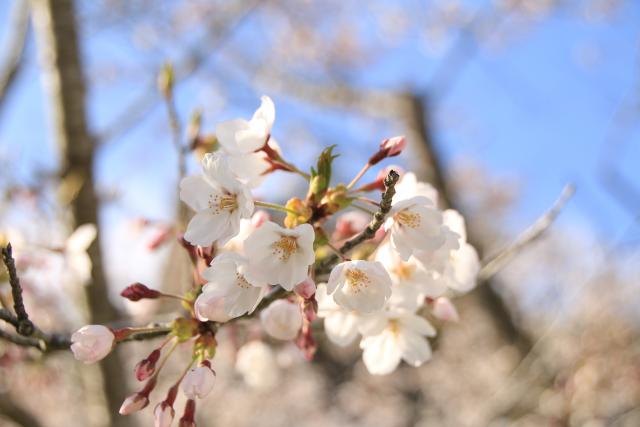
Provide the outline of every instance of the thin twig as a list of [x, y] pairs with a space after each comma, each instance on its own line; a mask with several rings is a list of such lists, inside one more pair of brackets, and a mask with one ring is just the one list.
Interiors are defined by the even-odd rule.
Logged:
[[[382, 196], [379, 210], [374, 213], [372, 220], [366, 228], [362, 232], [345, 242], [339, 249], [339, 254], [345, 254], [363, 242], [374, 237], [377, 231], [382, 226], [387, 215], [391, 209], [392, 203], [392, 199], [395, 194], [395, 186], [399, 179], [399, 174], [392, 169], [384, 180], [385, 190]], [[332, 254], [319, 263], [316, 269], [316, 274], [321, 274], [326, 273], [329, 268], [339, 260], [338, 254]]]
[[0, 309], [0, 320], [2, 320], [8, 323], [17, 329], [18, 327], [18, 321], [17, 319], [9, 310], [5, 309]]
[[2, 258], [9, 274], [11, 288], [14, 305], [14, 309], [17, 317], [18, 325], [16, 329], [19, 334], [25, 336], [30, 336], [34, 331], [34, 325], [30, 320], [25, 308], [22, 296], [22, 288], [17, 273], [14, 260], [12, 254], [12, 248], [10, 242], [6, 247], [2, 249]]
[[575, 193], [575, 188], [572, 184], [568, 184], [564, 188], [561, 194], [549, 210], [546, 212], [529, 227], [515, 239], [512, 243], [495, 254], [488, 257], [483, 260], [483, 266], [479, 274], [479, 280], [486, 280], [494, 275], [513, 259], [521, 250], [542, 236], [555, 220], [562, 210], [568, 201]]

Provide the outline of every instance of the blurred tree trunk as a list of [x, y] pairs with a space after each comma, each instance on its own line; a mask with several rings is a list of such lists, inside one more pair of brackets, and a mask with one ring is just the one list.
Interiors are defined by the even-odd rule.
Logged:
[[[402, 95], [404, 110], [402, 115], [407, 127], [410, 141], [417, 142], [410, 148], [413, 150], [416, 175], [422, 180], [430, 183], [439, 191], [441, 207], [446, 209], [450, 208], [460, 210], [459, 201], [448, 183], [433, 136], [431, 125], [430, 112], [426, 96], [420, 96], [414, 93], [407, 93]], [[495, 327], [505, 342], [515, 345], [521, 355], [527, 354], [532, 347], [532, 340], [528, 335], [517, 323], [502, 297], [495, 289], [495, 280], [491, 280], [481, 284], [468, 296], [484, 307], [493, 321]], [[483, 251], [483, 244], [478, 237], [478, 233], [473, 228], [468, 226], [467, 234], [469, 242], [476, 248], [481, 260]]]
[[[95, 145], [88, 127], [85, 100], [85, 86], [75, 16], [73, 0], [32, 0], [31, 5], [40, 58], [45, 95], [48, 99], [53, 128], [53, 137], [59, 149], [62, 203], [70, 203], [73, 226], [89, 223], [98, 224], [99, 201], [94, 188], [93, 166]], [[85, 287], [89, 322], [102, 324], [112, 322], [118, 318], [118, 312], [109, 299], [107, 285], [103, 269], [99, 235], [88, 250], [93, 265], [91, 283]], [[100, 362], [103, 386], [108, 408], [104, 424], [114, 426], [131, 426], [130, 417], [119, 417], [117, 412], [122, 401], [127, 394], [127, 382], [123, 370], [123, 364], [118, 352]]]

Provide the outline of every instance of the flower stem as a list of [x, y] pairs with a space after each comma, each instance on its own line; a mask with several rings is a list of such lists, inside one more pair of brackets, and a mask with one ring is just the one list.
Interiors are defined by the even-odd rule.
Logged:
[[254, 201], [254, 205], [264, 207], [266, 208], [292, 214], [297, 216], [300, 214], [299, 213], [293, 210], [281, 205], [275, 204], [259, 201]]
[[358, 173], [347, 186], [347, 190], [350, 190], [362, 177], [368, 170], [371, 166], [368, 162]]

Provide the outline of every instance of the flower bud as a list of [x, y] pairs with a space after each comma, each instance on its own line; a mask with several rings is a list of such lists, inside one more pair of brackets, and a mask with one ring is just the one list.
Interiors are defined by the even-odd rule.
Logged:
[[393, 157], [399, 155], [406, 146], [406, 140], [404, 136], [397, 136], [383, 140], [379, 147], [379, 151], [374, 154], [369, 160], [369, 165], [374, 165], [384, 159], [388, 157]]
[[109, 328], [101, 325], [88, 325], [81, 328], [72, 335], [71, 340], [72, 343], [71, 348], [75, 358], [85, 363], [94, 363], [106, 357], [111, 351], [114, 344], [115, 336]]
[[148, 396], [140, 392], [136, 392], [125, 399], [119, 411], [120, 415], [128, 415], [135, 412], [141, 410], [147, 406], [149, 402]]
[[216, 377], [214, 372], [211, 368], [209, 362], [205, 361], [199, 366], [190, 370], [185, 376], [182, 383], [182, 389], [185, 395], [188, 399], [203, 398], [210, 393], [214, 386]]
[[381, 143], [380, 148], [383, 149], [388, 150], [387, 157], [391, 157], [399, 155], [406, 146], [406, 140], [404, 136], [398, 136], [386, 139]]
[[147, 250], [154, 251], [167, 242], [173, 233], [173, 228], [168, 226], [162, 226], [161, 228], [153, 237], [147, 244]]
[[138, 301], [142, 299], [153, 299], [157, 298], [162, 295], [160, 292], [149, 288], [145, 285], [141, 283], [134, 283], [123, 290], [120, 295], [125, 298], [131, 301]]
[[385, 190], [384, 180], [385, 180], [391, 170], [395, 171], [401, 175], [405, 174], [404, 173], [404, 169], [397, 165], [390, 165], [380, 170], [376, 177], [374, 181], [371, 182], [360, 187], [359, 190], [367, 192], [376, 190], [383, 191]]
[[196, 427], [195, 421], [195, 417], [196, 403], [194, 399], [189, 399], [186, 403], [183, 415], [179, 422], [179, 427]]
[[175, 415], [175, 411], [173, 407], [168, 404], [167, 402], [163, 401], [156, 406], [154, 410], [154, 414], [155, 422], [154, 427], [170, 427], [171, 424]]
[[446, 321], [452, 321], [456, 322], [459, 321], [459, 316], [457, 311], [455, 307], [452, 303], [449, 298], [444, 297], [440, 297], [435, 299], [432, 310], [434, 316], [439, 319]]
[[294, 292], [301, 297], [305, 299], [309, 299], [315, 294], [316, 290], [316, 286], [314, 281], [309, 276], [305, 280], [294, 287]]
[[244, 345], [238, 350], [235, 367], [237, 371], [241, 374], [246, 384], [255, 389], [264, 390], [272, 389], [278, 383], [280, 375], [276, 358], [273, 351], [270, 346], [261, 341], [250, 341]]
[[295, 338], [302, 325], [302, 315], [297, 304], [281, 299], [273, 302], [265, 309], [261, 313], [261, 322], [266, 332], [273, 337], [282, 340], [290, 340]]
[[201, 321], [213, 321], [223, 323], [228, 321], [231, 317], [226, 314], [224, 310], [224, 298], [206, 292], [199, 295], [195, 302], [194, 309], [195, 309], [196, 317]]
[[359, 211], [351, 211], [341, 215], [337, 219], [334, 233], [332, 237], [335, 240], [343, 240], [351, 237], [365, 229], [371, 220], [371, 216]]
[[139, 362], [136, 366], [134, 370], [135, 375], [138, 381], [143, 381], [150, 377], [155, 371], [157, 361], [159, 360], [161, 353], [160, 349], [155, 349], [148, 357]]

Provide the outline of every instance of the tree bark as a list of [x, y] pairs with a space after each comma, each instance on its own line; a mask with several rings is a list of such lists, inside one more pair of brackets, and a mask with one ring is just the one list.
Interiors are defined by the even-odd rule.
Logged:
[[[53, 137], [60, 152], [60, 175], [63, 188], [73, 188], [64, 197], [63, 203], [70, 202], [71, 220], [72, 226], [88, 223], [98, 224], [99, 202], [94, 187], [93, 167], [95, 146], [87, 121], [85, 85], [73, 4], [73, 0], [32, 0], [31, 5], [42, 71], [42, 78], [53, 126]], [[109, 299], [108, 288], [103, 269], [100, 242], [101, 233], [88, 249], [92, 264], [91, 283], [85, 287], [89, 322], [101, 324], [112, 322], [119, 317], [116, 309]], [[127, 394], [127, 381], [122, 369], [123, 365], [119, 353], [115, 352], [100, 363], [104, 392], [108, 408], [107, 426], [130, 426], [131, 422], [128, 417], [121, 417], [117, 415], [120, 404]]]

